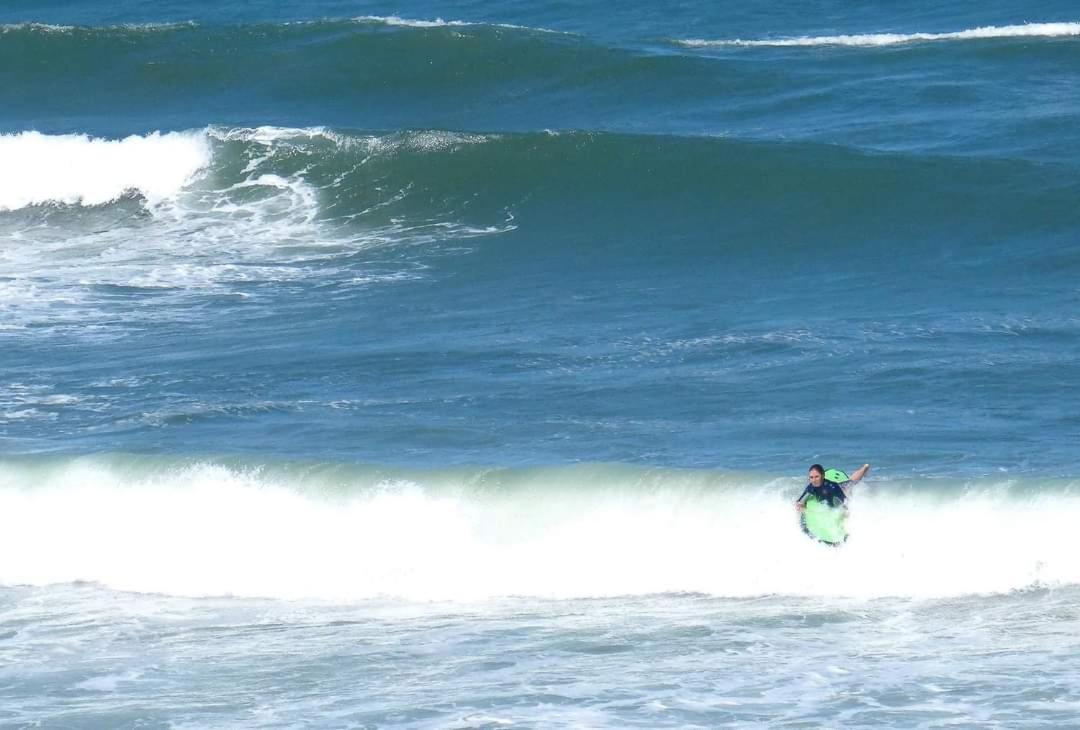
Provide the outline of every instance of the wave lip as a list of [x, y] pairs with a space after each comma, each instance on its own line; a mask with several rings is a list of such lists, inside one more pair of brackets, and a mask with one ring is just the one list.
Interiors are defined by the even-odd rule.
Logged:
[[0, 158], [6, 162], [0, 169], [0, 212], [50, 203], [76, 204], [86, 206], [102, 205], [134, 192], [152, 203], [173, 197], [211, 163], [211, 148], [206, 134], [198, 132], [156, 132], [143, 136], [134, 135], [118, 140], [101, 139], [79, 134], [46, 135], [33, 131], [0, 135]]
[[1031, 23], [1003, 26], [986, 26], [954, 32], [930, 33], [925, 32], [904, 34], [892, 33], [851, 34], [827, 36], [806, 36], [770, 39], [746, 39], [713, 40], [697, 39], [677, 40], [677, 44], [689, 47], [803, 47], [828, 46], [875, 47], [897, 45], [919, 42], [990, 39], [1025, 37], [1067, 37], [1080, 36], [1080, 22], [1054, 22], [1050, 23]]

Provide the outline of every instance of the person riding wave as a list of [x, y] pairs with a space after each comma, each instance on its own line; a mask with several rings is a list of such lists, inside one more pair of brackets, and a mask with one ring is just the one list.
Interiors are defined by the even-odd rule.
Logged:
[[826, 478], [826, 470], [819, 464], [814, 464], [809, 469], [809, 483], [795, 503], [796, 509], [801, 512], [805, 510], [807, 499], [811, 497], [832, 507], [842, 507], [850, 495], [851, 488], [866, 475], [870, 469], [870, 464], [865, 464], [857, 470], [848, 478], [841, 472], [836, 472], [837, 477], [842, 481], [833, 481]]

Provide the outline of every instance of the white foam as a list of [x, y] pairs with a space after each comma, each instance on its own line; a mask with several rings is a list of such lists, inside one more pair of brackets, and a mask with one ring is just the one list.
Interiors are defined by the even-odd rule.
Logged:
[[80, 30], [91, 31], [111, 31], [116, 30], [142, 32], [154, 32], [199, 27], [195, 21], [180, 21], [176, 22], [152, 23], [129, 23], [100, 27], [51, 24], [32, 22], [4, 24], [0, 25], [0, 33], [16, 32], [28, 30], [45, 33], [58, 33], [65, 34]]
[[75, 26], [68, 26], [64, 25], [29, 22], [27, 23], [18, 23], [4, 24], [0, 25], [0, 33], [6, 33], [24, 31], [28, 30], [46, 33], [62, 33], [69, 32], [75, 29]]
[[391, 26], [422, 28], [442, 27], [469, 26], [475, 24], [470, 22], [452, 20], [448, 21], [438, 18], [431, 20], [409, 19], [394, 15], [388, 16], [359, 16], [353, 19], [357, 22], [366, 23], [381, 24]]
[[500, 135], [490, 134], [474, 134], [440, 131], [415, 131], [383, 136], [372, 136], [350, 140], [351, 144], [361, 144], [370, 154], [393, 154], [403, 150], [415, 152], [438, 152], [454, 150], [464, 146], [481, 144], [500, 139]]
[[325, 138], [332, 141], [337, 141], [340, 137], [324, 127], [310, 127], [296, 128], [265, 125], [258, 127], [224, 128], [211, 128], [207, 131], [213, 138], [225, 141], [235, 141], [254, 142], [264, 145], [270, 145], [276, 142], [308, 138]]
[[76, 461], [46, 472], [9, 464], [0, 466], [0, 555], [0, 583], [8, 585], [94, 581], [116, 589], [184, 595], [230, 595], [354, 600], [390, 596], [414, 600], [472, 600], [504, 596], [576, 597], [688, 592], [734, 597], [769, 595], [872, 597], [887, 596], [937, 597], [1006, 592], [1031, 586], [1080, 584], [1076, 527], [1080, 498], [1064, 492], [1021, 501], [998, 488], [945, 499], [915, 494], [885, 498], [889, 485], [862, 485], [852, 509], [852, 539], [841, 550], [814, 544], [799, 533], [791, 501], [800, 486], [793, 482], [708, 488], [708, 479], [667, 474], [641, 489], [643, 477], [571, 469], [538, 471], [524, 490], [492, 489], [485, 474], [451, 473], [357, 484], [336, 479], [320, 495], [305, 491], [295, 477], [207, 464], [151, 471]]
[[[0, 138], [0, 167], [0, 212], [0, 232], [10, 243], [0, 251], [0, 267], [6, 281], [0, 282], [0, 336], [78, 331], [80, 337], [112, 337], [127, 323], [187, 316], [183, 310], [164, 305], [189, 303], [192, 296], [257, 297], [260, 284], [296, 282], [316, 277], [350, 287], [416, 277], [395, 271], [357, 272], [350, 258], [358, 249], [380, 245], [468, 239], [514, 228], [509, 219], [504, 226], [469, 226], [452, 220], [394, 221], [373, 226], [354, 226], [350, 223], [383, 205], [399, 204], [409, 189], [392, 190], [368, 209], [329, 220], [322, 215], [324, 197], [334, 203], [336, 191], [348, 174], [364, 180], [359, 168], [369, 157], [409, 152], [451, 151], [461, 146], [482, 143], [494, 137], [443, 132], [415, 132], [378, 136], [351, 136], [320, 128], [261, 127], [234, 129], [211, 128], [114, 140], [24, 132]], [[156, 291], [153, 300], [130, 299], [119, 325], [113, 299], [101, 287], [122, 287]], [[319, 162], [348, 152], [356, 164], [331, 181], [316, 178]]]
[[370, 15], [353, 17], [354, 22], [392, 26], [416, 28], [455, 27], [464, 27], [481, 26], [546, 33], [556, 33], [563, 34], [563, 32], [544, 28], [534, 27], [503, 23], [487, 23], [453, 20], [445, 20], [439, 17], [432, 20], [413, 19], [405, 18], [396, 15], [382, 16], [375, 16]]
[[[229, 293], [236, 282], [295, 280], [308, 275], [311, 263], [303, 254], [281, 252], [296, 243], [317, 247], [324, 239], [316, 220], [318, 209], [317, 191], [298, 174], [279, 175], [258, 164], [270, 160], [280, 138], [302, 136], [307, 130], [259, 130], [265, 148], [238, 180], [213, 181], [214, 146], [229, 135], [210, 129], [103, 140], [81, 135], [52, 136], [29, 132], [0, 137], [0, 157], [15, 164], [0, 167], [0, 210], [45, 203], [95, 207], [136, 194], [144, 215], [132, 214], [133, 207], [100, 208], [77, 217], [61, 210], [49, 218], [49, 209], [34, 213], [26, 230], [15, 230], [4, 256], [4, 271], [11, 279], [0, 286], [0, 312], [8, 322], [52, 329], [77, 326], [82, 336], [102, 336], [89, 327], [100, 314], [108, 317], [108, 301], [99, 305], [95, 287], [118, 286], [161, 290], [163, 296], [179, 299], [206, 292]], [[156, 306], [124, 312], [127, 321], [168, 319], [170, 309]]]
[[211, 163], [211, 150], [207, 134], [200, 132], [155, 133], [116, 140], [93, 138], [86, 135], [46, 135], [32, 130], [15, 134], [0, 135], [0, 212], [48, 203], [61, 203], [94, 206], [110, 202], [135, 192], [151, 202], [158, 202], [175, 196]]
[[1056, 22], [1052, 23], [1032, 23], [1016, 25], [980, 27], [956, 32], [928, 33], [883, 33], [819, 36], [806, 36], [785, 38], [745, 40], [741, 39], [717, 40], [690, 39], [677, 41], [680, 45], [691, 47], [736, 46], [749, 47], [798, 47], [831, 46], [875, 47], [920, 42], [1027, 37], [1068, 37], [1080, 35], [1080, 22]]

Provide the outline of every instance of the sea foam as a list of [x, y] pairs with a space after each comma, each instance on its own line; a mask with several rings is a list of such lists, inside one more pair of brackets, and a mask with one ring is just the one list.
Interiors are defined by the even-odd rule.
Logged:
[[474, 600], [506, 596], [560, 598], [685, 593], [730, 597], [773, 595], [869, 598], [891, 596], [924, 598], [1008, 592], [1029, 587], [1080, 584], [1075, 526], [1080, 498], [1057, 487], [1026, 497], [998, 481], [948, 489], [948, 496], [887, 482], [861, 484], [851, 512], [852, 539], [840, 550], [814, 543], [800, 533], [792, 503], [800, 485], [793, 480], [716, 473], [595, 466], [522, 470], [457, 470], [411, 473], [312, 465], [270, 468], [193, 462], [146, 465], [145, 461], [72, 459], [45, 467], [23, 461], [0, 464], [0, 583], [7, 585], [89, 581], [122, 590], [183, 595], [227, 595], [354, 600], [387, 597], [415, 600]]
[[47, 135], [32, 130], [0, 136], [0, 203], [0, 210], [14, 210], [34, 205], [58, 203], [92, 206], [104, 204], [129, 194], [139, 194], [152, 203], [173, 197], [211, 163], [211, 145], [206, 133], [195, 131], [135, 135], [116, 140], [96, 138], [81, 134]]
[[382, 16], [367, 15], [369, 16], [359, 16], [352, 19], [355, 23], [413, 28], [440, 28], [447, 27], [451, 28], [472, 27], [476, 26], [544, 33], [552, 33], [565, 34], [560, 31], [545, 28], [524, 26], [515, 24], [499, 23], [488, 23], [454, 20], [445, 20], [441, 18], [436, 18], [432, 20], [404, 18], [396, 15]]
[[1003, 26], [987, 26], [953, 32], [890, 33], [880, 33], [820, 36], [808, 36], [768, 39], [741, 39], [715, 40], [693, 39], [676, 41], [681, 45], [693, 47], [731, 46], [754, 47], [788, 47], [843, 46], [866, 47], [886, 46], [918, 42], [1026, 37], [1067, 37], [1080, 35], [1080, 22], [1057, 22], [1053, 23], [1033, 23]]

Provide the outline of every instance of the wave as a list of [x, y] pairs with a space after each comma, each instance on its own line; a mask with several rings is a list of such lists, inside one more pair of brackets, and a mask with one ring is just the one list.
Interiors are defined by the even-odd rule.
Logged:
[[[447, 20], [440, 17], [425, 19], [408, 18], [396, 15], [364, 15], [345, 19], [330, 19], [295, 21], [283, 23], [277, 27], [295, 27], [336, 25], [343, 26], [351, 24], [423, 29], [430, 28], [487, 28], [573, 35], [567, 32], [518, 24], [455, 20]], [[22, 31], [45, 33], [100, 33], [117, 32], [148, 33], [186, 29], [213, 28], [195, 21], [177, 21], [154, 23], [126, 23], [102, 26], [88, 26], [56, 24], [33, 22], [0, 24], [0, 33], [14, 33]]]
[[[262, 186], [306, 191], [309, 217], [338, 217], [369, 213], [416, 197], [435, 204], [420, 215], [430, 218], [437, 209], [452, 210], [451, 198], [467, 199], [474, 210], [487, 197], [499, 211], [520, 198], [560, 191], [577, 181], [578, 193], [595, 195], [624, 188], [676, 188], [712, 198], [745, 191], [741, 197], [841, 194], [855, 195], [869, 184], [894, 196], [906, 188], [935, 188], [942, 193], [1001, 184], [1038, 193], [1071, 188], [1070, 168], [1011, 160], [866, 153], [833, 145], [660, 135], [643, 135], [576, 131], [532, 133], [474, 133], [434, 130], [370, 133], [325, 128], [250, 127], [213, 127], [110, 139], [80, 134], [52, 135], [30, 132], [0, 135], [0, 149], [7, 163], [0, 172], [0, 212], [51, 203], [95, 207], [136, 195], [151, 208], [164, 201], [183, 198], [219, 210], [228, 208], [228, 193]], [[424, 195], [409, 195], [411, 188], [423, 188]], [[381, 198], [377, 191], [389, 189], [395, 194]], [[596, 189], [581, 189], [594, 181]]]
[[125, 315], [128, 322], [157, 321], [170, 317], [169, 302], [189, 304], [192, 296], [253, 296], [261, 284], [284, 284], [318, 278], [356, 287], [417, 277], [416, 267], [404, 262], [393, 270], [358, 271], [349, 263], [357, 252], [390, 244], [409, 245], [463, 240], [513, 230], [512, 215], [502, 208], [481, 217], [461, 215], [469, 190], [447, 190], [444, 198], [419, 204], [412, 193], [424, 194], [411, 169], [391, 180], [381, 167], [393, 159], [415, 160], [448, 155], [496, 137], [433, 132], [380, 135], [350, 135], [319, 128], [297, 129], [262, 127], [193, 130], [111, 139], [29, 132], [0, 136], [0, 154], [9, 164], [0, 167], [0, 230], [12, 243], [7, 252], [0, 310], [12, 332], [47, 325], [41, 332], [109, 319], [115, 290], [155, 292], [155, 298]]
[[0, 583], [7, 585], [90, 581], [120, 590], [187, 595], [224, 595], [351, 600], [390, 597], [412, 600], [472, 600], [504, 596], [579, 597], [682, 593], [729, 597], [772, 595], [945, 597], [1080, 583], [1075, 524], [1080, 515], [1080, 496], [1073, 481], [1053, 480], [1022, 484], [991, 477], [965, 482], [868, 481], [853, 502], [851, 540], [841, 550], [815, 545], [799, 532], [791, 503], [802, 484], [795, 479], [748, 474], [592, 465], [557, 468], [412, 471], [312, 463], [258, 464], [215, 461], [182, 461], [118, 456], [0, 461], [0, 555]]
[[[353, 19], [231, 25], [173, 24], [98, 27], [25, 24], [4, 26], [0, 48], [0, 80], [8, 91], [4, 120], [40, 128], [41, 123], [77, 124], [93, 118], [99, 130], [116, 130], [117, 120], [163, 118], [191, 127], [218, 120], [237, 125], [263, 122], [252, 110], [274, 110], [275, 118], [300, 126], [360, 120], [368, 127], [401, 128], [400, 119], [445, 108], [447, 115], [461, 115], [463, 97], [496, 108], [504, 106], [506, 97], [521, 94], [519, 83], [543, 78], [568, 80], [573, 87], [583, 68], [603, 69], [625, 53], [593, 44], [574, 35], [521, 26], [449, 20], [416, 20], [394, 16], [372, 16]], [[61, 132], [82, 131], [65, 125], [42, 130]], [[57, 112], [79, 98], [69, 113]], [[43, 119], [42, 108], [54, 111]], [[124, 133], [140, 130], [122, 126]]]
[[[84, 324], [109, 313], [113, 287], [158, 292], [157, 304], [204, 295], [250, 297], [260, 284], [311, 280], [362, 285], [422, 276], [424, 250], [515, 232], [537, 237], [549, 252], [575, 255], [580, 246], [618, 239], [620, 261], [653, 255], [656, 240], [665, 240], [667, 256], [716, 256], [717, 246], [729, 250], [812, 248], [817, 258], [840, 255], [852, 241], [872, 240], [876, 247], [933, 245], [940, 230], [949, 229], [954, 250], [986, 230], [999, 239], [1037, 219], [1044, 231], [1074, 230], [1077, 182], [1070, 168], [1016, 161], [867, 154], [836, 146], [655, 135], [567, 133], [486, 134], [427, 130], [375, 134], [321, 127], [210, 127], [114, 139], [26, 132], [0, 136], [5, 165], [0, 168], [0, 232], [9, 237], [1, 311], [10, 326]], [[412, 246], [417, 256], [376, 274], [355, 269], [357, 252]], [[167, 317], [168, 308], [146, 308], [147, 317]]]
[[[354, 127], [376, 130], [441, 128], [515, 132], [579, 129], [829, 140], [878, 149], [948, 149], [1051, 160], [1070, 155], [1072, 139], [1055, 129], [1072, 114], [1068, 105], [1032, 105], [1026, 114], [1001, 113], [1003, 100], [1030, 93], [1023, 81], [1038, 73], [1047, 85], [1068, 84], [1066, 69], [1075, 61], [1075, 43], [1002, 44], [1003, 53], [985, 54], [974, 77], [947, 63], [928, 76], [925, 69], [895, 78], [892, 60], [877, 56], [855, 71], [831, 67], [844, 59], [816, 57], [819, 73], [807, 74], [799, 64], [763, 63], [752, 54], [702, 53], [701, 45], [879, 43], [995, 33], [1072, 33], [1080, 23], [1047, 23], [936, 34], [826, 36], [788, 39], [670, 41], [645, 38], [618, 40], [504, 24], [385, 15], [349, 19], [227, 25], [176, 24], [100, 27], [24, 25], [6, 26], [0, 46], [0, 81], [6, 90], [2, 129], [123, 135], [165, 125], [169, 129], [258, 125]], [[852, 114], [851, 93], [883, 96]], [[887, 92], [876, 79], [891, 79]]]
[[953, 32], [889, 33], [879, 33], [821, 36], [807, 36], [784, 38], [747, 40], [739, 39], [717, 40], [691, 39], [674, 41], [679, 45], [690, 47], [804, 47], [827, 46], [876, 47], [922, 42], [1014, 38], [1055, 38], [1080, 36], [1080, 22], [1053, 22], [1049, 23], [1031, 23], [1002, 26], [987, 26]]
[[[582, 39], [574, 33], [507, 23], [500, 23], [369, 15], [350, 18], [228, 25], [203, 24], [195, 21], [94, 26], [49, 24], [33, 22], [0, 25], [0, 31], [13, 45], [5, 52], [26, 61], [51, 57], [54, 61], [89, 52], [100, 54], [102, 61], [129, 58], [144, 51], [170, 52], [170, 59], [158, 58], [148, 62], [153, 66], [168, 65], [179, 71], [192, 62], [194, 70], [224, 72], [240, 63], [246, 69], [261, 68], [279, 76], [288, 70], [265, 64], [266, 57], [280, 52], [279, 44], [294, 43], [298, 46], [290, 64], [303, 68], [323, 60], [327, 69], [347, 63], [352, 70], [371, 68], [386, 70], [384, 52], [425, 49], [430, 53], [496, 50], [509, 51], [522, 48], [565, 48], [566, 42], [576, 43]], [[399, 63], [430, 67], [429, 59], [395, 58]], [[211, 49], [220, 53], [229, 50], [228, 59], [215, 59]], [[366, 51], [366, 58], [355, 59], [356, 52]], [[174, 83], [183, 77], [172, 77]]]

